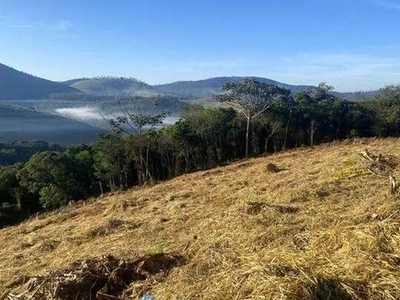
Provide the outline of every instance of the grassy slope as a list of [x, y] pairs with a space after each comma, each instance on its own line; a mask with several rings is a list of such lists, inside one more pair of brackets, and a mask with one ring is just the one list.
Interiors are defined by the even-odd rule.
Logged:
[[[66, 266], [76, 259], [101, 256], [109, 253], [124, 257], [158, 251], [176, 252], [185, 256], [186, 264], [174, 269], [165, 280], [137, 284], [137, 292], [144, 285], [152, 284], [152, 293], [158, 299], [328, 299], [329, 293], [333, 299], [400, 299], [400, 198], [388, 194], [388, 179], [366, 173], [357, 158], [357, 151], [367, 148], [373, 153], [400, 155], [400, 139], [381, 140], [365, 140], [354, 143], [346, 143], [296, 151], [240, 162], [224, 167], [183, 176], [161, 184], [104, 197], [98, 201], [67, 208], [57, 213], [38, 217], [23, 224], [0, 231], [0, 287], [22, 276], [30, 276]], [[284, 167], [285, 171], [273, 174], [264, 171], [268, 161]], [[250, 202], [259, 202], [267, 205], [261, 209]], [[123, 225], [113, 226], [117, 222], [108, 220], [124, 221]]]

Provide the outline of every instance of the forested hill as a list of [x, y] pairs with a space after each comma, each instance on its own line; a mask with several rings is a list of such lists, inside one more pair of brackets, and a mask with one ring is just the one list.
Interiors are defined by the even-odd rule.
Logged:
[[84, 93], [92, 95], [120, 96], [152, 96], [158, 94], [158, 92], [154, 90], [152, 86], [133, 78], [115, 77], [97, 77], [93, 78], [83, 78], [80, 80], [76, 79], [76, 80], [73, 79], [65, 82], [70, 84], [71, 87], [75, 88]]
[[49, 94], [56, 93], [62, 93], [77, 92], [79, 91], [67, 85], [47, 80], [24, 73], [0, 63], [0, 100], [29, 99], [37, 99], [46, 98]]

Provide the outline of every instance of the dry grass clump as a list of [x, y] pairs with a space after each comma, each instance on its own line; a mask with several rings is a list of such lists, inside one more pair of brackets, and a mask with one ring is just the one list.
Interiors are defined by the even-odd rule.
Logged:
[[103, 237], [116, 232], [123, 230], [123, 229], [128, 230], [133, 230], [141, 226], [140, 225], [133, 222], [129, 222], [118, 219], [116, 219], [112, 218], [107, 220], [106, 224], [95, 227], [88, 230], [86, 234], [87, 238], [89, 239], [97, 237]]
[[266, 171], [270, 173], [277, 173], [281, 171], [282, 171], [282, 169], [276, 165], [272, 163], [268, 163], [266, 166]]
[[[290, 300], [343, 299], [400, 299], [400, 194], [390, 194], [388, 177], [369, 172], [358, 157], [358, 152], [366, 149], [379, 157], [395, 160], [400, 157], [400, 139], [367, 139], [326, 145], [312, 149], [304, 149], [240, 162], [213, 170], [185, 175], [157, 185], [106, 196], [94, 202], [67, 208], [56, 213], [37, 217], [18, 226], [0, 230], [0, 293], [12, 288], [14, 294], [20, 292], [29, 278], [63, 270], [78, 260], [97, 259], [109, 254], [128, 259], [159, 252], [176, 253], [184, 257], [185, 263], [171, 270], [166, 277], [151, 276], [147, 280], [131, 282], [129, 299], [137, 299], [144, 293], [153, 295], [158, 299], [286, 299]], [[266, 166], [270, 163], [280, 167], [280, 172], [266, 172]], [[390, 173], [399, 178], [399, 166], [391, 164]]]

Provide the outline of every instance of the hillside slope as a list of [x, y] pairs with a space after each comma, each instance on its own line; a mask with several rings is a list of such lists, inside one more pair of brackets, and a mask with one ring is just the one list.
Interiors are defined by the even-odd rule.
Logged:
[[[10, 289], [17, 291], [29, 277], [65, 268], [78, 259], [98, 258], [108, 254], [123, 258], [128, 258], [156, 252], [166, 252], [181, 255], [185, 261], [181, 265], [172, 269], [167, 275], [151, 276], [147, 280], [134, 282], [130, 287], [131, 299], [137, 299], [144, 293], [154, 295], [156, 299], [349, 299], [400, 299], [400, 196], [388, 194], [388, 177], [370, 174], [358, 160], [358, 151], [366, 149], [373, 153], [400, 157], [400, 139], [362, 140], [288, 152], [262, 158], [252, 159], [208, 171], [193, 173], [156, 185], [105, 196], [96, 201], [79, 204], [48, 215], [39, 216], [18, 226], [0, 230], [0, 290]], [[274, 163], [283, 170], [277, 173], [266, 172], [266, 163]], [[398, 166], [393, 173], [398, 175], [400, 171]]]
[[53, 93], [64, 93], [77, 92], [79, 91], [67, 85], [47, 80], [24, 73], [16, 70], [0, 63], [0, 100], [29, 99], [39, 99], [44, 98]]
[[154, 92], [151, 86], [145, 83], [132, 78], [106, 77], [98, 77], [96, 78], [85, 78], [81, 80], [71, 80], [68, 82], [72, 82], [71, 87], [75, 88], [84, 93], [92, 95], [122, 96], [152, 96], [158, 93]]

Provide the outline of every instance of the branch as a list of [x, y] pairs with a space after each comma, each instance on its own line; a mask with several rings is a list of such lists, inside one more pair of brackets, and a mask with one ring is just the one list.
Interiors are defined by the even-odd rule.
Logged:
[[271, 105], [270, 103], [266, 104], [264, 104], [266, 105], [251, 118], [254, 119], [260, 115], [260, 114], [264, 112], [271, 107]]
[[250, 114], [246, 113], [245, 109], [242, 107], [244, 106], [239, 103], [235, 101], [226, 102], [229, 103], [227, 104], [233, 107], [234, 108], [235, 108], [240, 112], [247, 118], [249, 118]]

